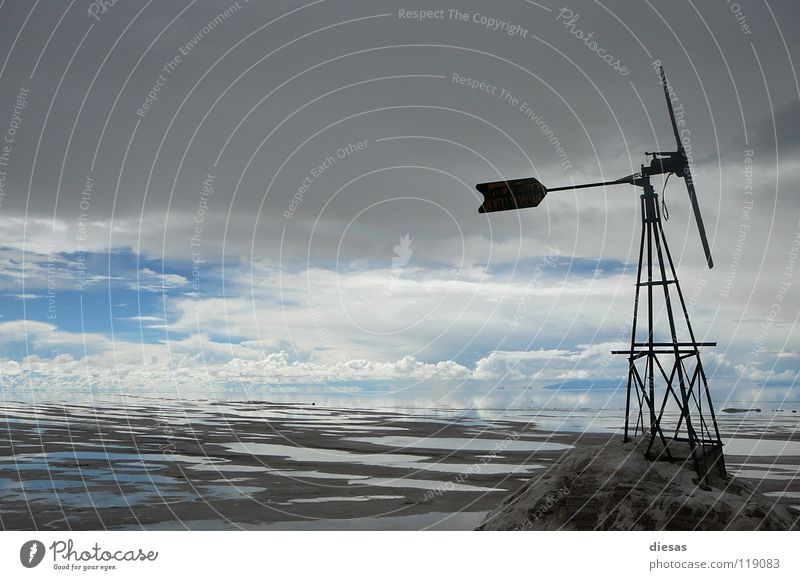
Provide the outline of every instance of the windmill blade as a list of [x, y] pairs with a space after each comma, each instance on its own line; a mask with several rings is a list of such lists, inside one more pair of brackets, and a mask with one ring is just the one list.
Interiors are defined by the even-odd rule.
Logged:
[[669, 93], [667, 79], [663, 67], [659, 67], [659, 71], [667, 105], [680, 159], [675, 160], [679, 166], [669, 169], [684, 178], [691, 203], [694, 216], [699, 232], [704, 252], [709, 269], [713, 269], [713, 261], [700, 210], [687, 156], [681, 141], [673, 108]]
[[691, 202], [694, 216], [700, 235], [703, 248], [709, 269], [713, 269], [713, 261], [702, 218], [699, 206], [691, 172], [687, 164], [683, 175]]
[[663, 67], [659, 67], [660, 75], [663, 88], [673, 130], [679, 152], [683, 152], [684, 149], [682, 145], [672, 104], [669, 93], [667, 79]]

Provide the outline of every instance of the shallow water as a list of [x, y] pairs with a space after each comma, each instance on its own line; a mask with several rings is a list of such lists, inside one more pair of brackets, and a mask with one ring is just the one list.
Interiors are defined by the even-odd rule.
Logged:
[[[13, 529], [29, 528], [60, 529], [77, 528], [220, 529], [420, 529], [442, 525], [445, 529], [470, 529], [509, 492], [528, 479], [544, 473], [560, 455], [594, 437], [618, 436], [624, 419], [620, 411], [580, 410], [351, 409], [262, 403], [138, 400], [136, 404], [56, 405], [4, 404], [0, 411], [0, 503], [3, 526]], [[777, 499], [796, 502], [800, 489], [800, 414], [762, 412], [719, 416], [730, 474], [756, 482], [770, 483]]]
[[238, 454], [286, 458], [296, 462], [327, 463], [351, 463], [365, 465], [379, 465], [406, 468], [414, 468], [419, 460], [431, 459], [429, 457], [398, 454], [366, 454], [330, 449], [323, 449], [275, 444], [234, 442], [221, 445], [228, 450]]
[[429, 449], [453, 451], [477, 451], [482, 452], [500, 450], [505, 452], [520, 451], [532, 452], [537, 451], [560, 451], [570, 449], [573, 445], [543, 441], [536, 441], [486, 438], [455, 438], [433, 437], [420, 438], [397, 436], [386, 436], [384, 437], [349, 437], [348, 440], [401, 449]]
[[724, 452], [726, 455], [749, 456], [770, 456], [775, 457], [796, 456], [800, 456], [800, 441], [786, 441], [766, 439], [744, 438], [735, 437], [724, 441]]

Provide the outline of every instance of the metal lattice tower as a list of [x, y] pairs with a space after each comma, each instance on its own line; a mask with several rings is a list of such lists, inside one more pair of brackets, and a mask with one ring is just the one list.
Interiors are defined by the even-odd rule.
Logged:
[[549, 192], [628, 184], [641, 188], [641, 214], [642, 226], [630, 348], [612, 353], [628, 355], [628, 366], [624, 439], [627, 443], [633, 435], [648, 437], [645, 454], [646, 458], [691, 462], [703, 485], [715, 477], [726, 477], [722, 444], [699, 348], [717, 344], [696, 340], [662, 224], [657, 195], [651, 183], [651, 177], [659, 175], [676, 175], [684, 180], [708, 267], [714, 267], [694, 185], [690, 162], [682, 142], [672, 103], [676, 99], [661, 68], [660, 78], [666, 100], [677, 151], [644, 153], [651, 161], [637, 173], [611, 181], [547, 188], [533, 177], [477, 184], [477, 189], [485, 196], [479, 212], [486, 213], [538, 206]]
[[[651, 185], [648, 167], [642, 166], [641, 177], [634, 181], [644, 189], [640, 197], [642, 226], [634, 304], [630, 349], [612, 352], [627, 355], [629, 363], [627, 382], [624, 440], [640, 434], [650, 436], [645, 454], [650, 459], [690, 460], [702, 481], [713, 475], [726, 476], [720, 434], [700, 354], [700, 347], [716, 346], [716, 342], [700, 342], [696, 340], [662, 224], [657, 195]], [[669, 331], [666, 337], [656, 336], [658, 327]], [[631, 407], [632, 395], [638, 405], [638, 410]], [[680, 308], [677, 317], [674, 309], [678, 304]]]

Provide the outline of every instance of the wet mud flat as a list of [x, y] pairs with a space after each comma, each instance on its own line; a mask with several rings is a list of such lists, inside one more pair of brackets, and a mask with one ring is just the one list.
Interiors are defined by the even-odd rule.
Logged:
[[[619, 436], [620, 414], [588, 410], [496, 412], [331, 408], [302, 404], [287, 405], [256, 401], [183, 401], [132, 398], [88, 404], [35, 404], [5, 402], [0, 405], [0, 527], [11, 530], [158, 529], [472, 529], [510, 493], [532, 478], [542, 477], [559, 457], [577, 447], [600, 444]], [[767, 421], [736, 416], [721, 426], [730, 440], [726, 448], [729, 473], [743, 477], [781, 504], [800, 506], [800, 445], [795, 418]]]

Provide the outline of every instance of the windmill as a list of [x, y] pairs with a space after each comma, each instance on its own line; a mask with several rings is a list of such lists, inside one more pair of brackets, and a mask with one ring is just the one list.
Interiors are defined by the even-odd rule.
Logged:
[[645, 152], [649, 165], [642, 164], [639, 172], [616, 180], [548, 188], [533, 178], [510, 180], [479, 184], [475, 187], [485, 198], [478, 212], [485, 213], [538, 206], [549, 192], [617, 185], [632, 185], [643, 190], [640, 196], [641, 234], [631, 333], [630, 348], [611, 352], [628, 357], [624, 442], [640, 435], [646, 438], [645, 456], [649, 459], [692, 462], [702, 484], [717, 476], [726, 477], [721, 438], [700, 354], [700, 347], [716, 346], [716, 342], [697, 342], [662, 224], [658, 198], [651, 182], [651, 176], [673, 174], [684, 180], [708, 267], [713, 269], [713, 262], [695, 190], [690, 160], [683, 146], [670, 95], [670, 89], [663, 68], [658, 69], [678, 150], [668, 152]]

